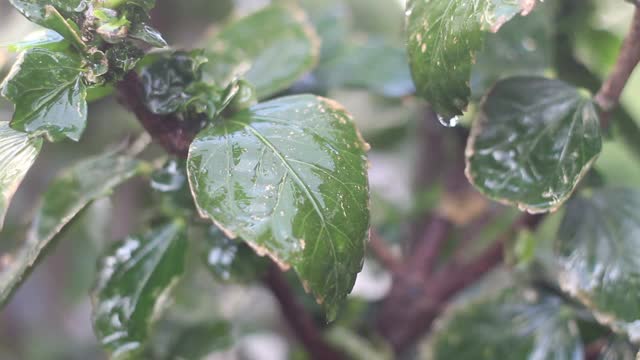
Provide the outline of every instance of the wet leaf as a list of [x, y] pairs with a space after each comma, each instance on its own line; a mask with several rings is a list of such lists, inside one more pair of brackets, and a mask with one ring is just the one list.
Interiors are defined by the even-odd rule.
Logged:
[[352, 288], [357, 273], [361, 270], [369, 222], [367, 164], [365, 155], [366, 145], [356, 131], [350, 117], [342, 107], [332, 101], [309, 95], [282, 98], [261, 104], [205, 129], [196, 138], [191, 147], [187, 166], [191, 188], [201, 215], [210, 218], [231, 237], [239, 236], [262, 255], [267, 254], [283, 267], [293, 266], [305, 286], [327, 310], [330, 318], [335, 317], [338, 306]]
[[111, 359], [139, 359], [146, 343], [150, 325], [158, 315], [169, 303], [171, 290], [184, 273], [187, 247], [184, 223], [174, 222], [159, 226], [143, 234], [129, 237], [118, 243], [100, 261], [97, 283], [92, 295], [94, 329], [100, 342], [111, 354]]
[[224, 282], [250, 282], [255, 280], [264, 274], [269, 263], [265, 258], [258, 257], [253, 250], [239, 239], [230, 239], [216, 227], [213, 225], [204, 239], [202, 255], [203, 260], [211, 274], [218, 280]]
[[409, 95], [415, 91], [407, 61], [405, 50], [379, 40], [371, 40], [359, 45], [353, 44], [331, 59], [329, 59], [320, 66], [317, 72], [318, 80], [327, 88], [346, 86], [366, 89], [378, 94], [389, 97], [401, 97]]
[[8, 122], [0, 122], [0, 230], [2, 229], [5, 217], [10, 203], [14, 195], [28, 171], [31, 167], [40, 151], [42, 144], [42, 140], [11, 129]]
[[414, 81], [419, 95], [425, 98], [442, 117], [449, 118], [462, 114], [468, 103], [471, 93], [469, 83], [472, 65], [475, 61], [476, 53], [482, 48], [486, 31], [497, 32], [502, 25], [518, 13], [528, 14], [535, 5], [536, 0], [481, 0], [477, 1], [457, 0], [408, 0], [407, 5], [407, 19], [408, 53]]
[[135, 25], [131, 28], [129, 34], [130, 37], [144, 42], [154, 47], [161, 48], [169, 46], [166, 41], [160, 32], [151, 26], [145, 23], [141, 24]]
[[179, 359], [188, 360], [199, 360], [204, 358], [208, 355], [217, 351], [222, 351], [228, 349], [233, 344], [232, 329], [231, 324], [225, 321], [218, 321], [216, 322], [204, 322], [188, 326], [181, 329], [174, 344], [170, 351], [170, 354], [164, 359], [169, 360]]
[[67, 137], [75, 141], [79, 140], [84, 130], [87, 116], [86, 89], [82, 75], [83, 71], [81, 59], [77, 55], [51, 51], [43, 48], [33, 48], [23, 53], [14, 66], [10, 74], [1, 85], [1, 94], [15, 104], [15, 112], [10, 126], [17, 130], [37, 135], [44, 134], [50, 141], [58, 141]]
[[224, 87], [237, 77], [243, 77], [257, 88], [258, 98], [263, 99], [287, 88], [316, 64], [320, 49], [320, 44], [313, 28], [302, 11], [293, 7], [277, 5], [272, 5], [226, 27], [205, 45], [209, 62], [203, 66], [205, 75], [219, 86]]
[[498, 80], [515, 76], [542, 76], [553, 65], [553, 38], [555, 26], [550, 8], [552, 4], [548, 2], [537, 4], [536, 11], [525, 17], [517, 16], [503, 26], [499, 32], [487, 34], [483, 49], [477, 53], [476, 61], [472, 66], [470, 85], [472, 97], [479, 100], [493, 85]]
[[640, 261], [640, 212], [640, 192], [628, 189], [604, 189], [594, 191], [591, 196], [574, 198], [568, 203], [565, 216], [558, 232], [554, 247], [554, 252], [558, 266], [560, 284], [564, 291], [575, 297], [592, 310], [600, 322], [618, 331], [627, 333], [634, 342], [640, 341]]
[[12, 5], [29, 20], [40, 25], [46, 26], [46, 17], [47, 13], [46, 8], [48, 6], [52, 6], [61, 11], [69, 13], [80, 12], [84, 10], [88, 4], [88, 0], [8, 0]]
[[467, 146], [467, 177], [484, 195], [501, 202], [517, 205], [521, 209], [533, 213], [537, 213], [555, 210], [565, 202], [601, 152], [602, 142], [598, 115], [591, 100], [575, 88], [561, 81], [534, 77], [515, 77], [498, 82], [483, 102], [478, 116], [474, 123], [470, 140]]
[[43, 257], [54, 239], [76, 216], [93, 201], [107, 195], [116, 187], [137, 174], [141, 167], [139, 162], [129, 157], [110, 152], [106, 154], [85, 160], [69, 168], [54, 180], [44, 195], [44, 199], [38, 208], [25, 242], [18, 248], [15, 254], [7, 255], [11, 260], [7, 266], [0, 268], [0, 304], [5, 304], [15, 289], [25, 278], [38, 261]]
[[8, 50], [12, 52], [19, 52], [37, 47], [46, 48], [55, 51], [61, 51], [67, 48], [68, 44], [61, 35], [54, 31], [48, 29], [44, 29], [29, 33], [22, 41], [11, 43], [7, 45]]
[[184, 102], [186, 102], [190, 97], [186, 90], [191, 83], [200, 79], [200, 68], [206, 59], [200, 60], [198, 53], [177, 52], [161, 56], [151, 64], [145, 67], [141, 71], [141, 77], [146, 99], [145, 102], [150, 111], [156, 114], [170, 114], [176, 112]]
[[584, 359], [583, 346], [573, 312], [559, 298], [530, 289], [520, 289], [511, 287], [491, 296], [452, 307], [435, 323], [434, 330], [421, 350], [421, 359], [444, 360], [454, 359], [461, 360], [498, 359], [502, 360], [545, 359], [580, 360]]

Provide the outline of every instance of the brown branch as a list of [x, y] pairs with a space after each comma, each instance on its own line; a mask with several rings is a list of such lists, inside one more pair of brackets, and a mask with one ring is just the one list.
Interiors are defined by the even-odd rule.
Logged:
[[144, 128], [150, 134], [154, 141], [160, 145], [170, 154], [186, 158], [188, 154], [189, 147], [191, 143], [200, 129], [200, 125], [198, 121], [192, 121], [182, 120], [173, 115], [160, 115], [152, 113], [147, 107], [144, 101], [145, 97], [141, 81], [136, 73], [133, 71], [126, 74], [124, 78], [117, 86], [119, 101], [126, 107], [135, 114], [137, 118]]
[[377, 260], [388, 270], [392, 272], [398, 271], [400, 265], [397, 257], [393, 255], [388, 246], [385, 240], [380, 236], [376, 230], [372, 228], [370, 232], [370, 237], [368, 246], [371, 251]]
[[382, 314], [378, 324], [378, 330], [389, 342], [397, 352], [403, 351], [428, 329], [436, 318], [452, 297], [471, 284], [480, 279], [487, 273], [502, 263], [504, 246], [522, 228], [534, 228], [543, 220], [543, 215], [533, 215], [525, 214], [519, 219], [487, 249], [480, 255], [471, 261], [463, 264], [455, 261], [436, 273], [419, 289], [419, 284], [409, 282], [405, 284], [409, 297], [399, 297], [389, 298], [388, 312]]
[[338, 360], [345, 359], [344, 355], [333, 348], [325, 341], [322, 334], [304, 307], [297, 301], [281, 271], [276, 264], [272, 264], [267, 271], [265, 276], [263, 282], [271, 291], [278, 302], [282, 313], [292, 331], [295, 335], [308, 351], [309, 356], [313, 359], [320, 360], [333, 359]]
[[421, 241], [417, 244], [407, 266], [414, 271], [416, 276], [423, 278], [434, 270], [441, 250], [446, 242], [453, 227], [451, 223], [446, 219], [434, 214], [423, 232]]
[[614, 109], [619, 102], [622, 93], [628, 81], [634, 70], [640, 61], [640, 8], [636, 7], [630, 31], [624, 41], [617, 61], [613, 71], [605, 81], [595, 97], [596, 102], [603, 112], [603, 126], [607, 127], [606, 115]]

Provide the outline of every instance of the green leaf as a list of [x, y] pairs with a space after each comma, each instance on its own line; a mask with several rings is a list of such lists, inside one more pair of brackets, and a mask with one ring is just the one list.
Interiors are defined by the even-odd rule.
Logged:
[[134, 25], [130, 30], [129, 37], [142, 41], [154, 47], [161, 48], [167, 47], [168, 45], [166, 41], [158, 30], [145, 23]]
[[429, 101], [437, 113], [447, 119], [461, 114], [468, 104], [471, 93], [469, 83], [472, 65], [475, 61], [476, 53], [483, 47], [484, 31], [497, 32], [502, 25], [518, 13], [527, 14], [533, 9], [536, 0], [477, 0], [473, 1], [461, 0], [408, 0], [407, 5], [407, 19], [408, 53], [414, 81], [419, 95]]
[[209, 61], [204, 67], [205, 76], [221, 87], [227, 86], [235, 77], [243, 77], [257, 88], [258, 98], [264, 99], [287, 88], [316, 64], [320, 49], [320, 43], [313, 28], [302, 11], [296, 8], [277, 5], [272, 5], [226, 27], [214, 38], [210, 40], [206, 47]]
[[491, 296], [452, 307], [435, 323], [433, 332], [421, 351], [421, 359], [446, 360], [459, 360], [498, 359], [502, 360], [547, 359], [580, 360], [584, 359], [583, 346], [572, 310], [558, 298], [532, 289], [522, 289], [511, 287]]
[[240, 237], [262, 255], [268, 255], [284, 268], [291, 266], [295, 269], [307, 290], [314, 293], [319, 303], [323, 303], [330, 319], [335, 317], [338, 306], [352, 288], [357, 273], [361, 270], [369, 222], [367, 164], [365, 153], [367, 146], [356, 131], [350, 117], [342, 107], [330, 100], [307, 95], [282, 98], [261, 104], [203, 130], [196, 138], [191, 147], [187, 166], [191, 188], [201, 215], [210, 218], [231, 238]]
[[12, 43], [6, 45], [9, 51], [14, 52], [19, 52], [37, 47], [49, 49], [55, 51], [61, 51], [67, 48], [68, 44], [62, 36], [53, 30], [45, 29], [35, 31], [29, 34], [22, 40], [18, 42]]
[[29, 20], [40, 25], [46, 26], [47, 6], [52, 6], [61, 11], [69, 13], [77, 12], [81, 12], [87, 7], [88, 1], [86, 0], [8, 0], [12, 5]]
[[467, 148], [467, 176], [477, 189], [489, 197], [504, 203], [517, 205], [521, 210], [537, 213], [555, 210], [565, 202], [601, 152], [602, 144], [599, 119], [593, 103], [577, 89], [561, 81], [532, 77], [515, 77], [498, 82], [482, 103], [479, 115], [473, 125], [472, 132]]
[[186, 327], [181, 330], [169, 354], [165, 359], [168, 360], [180, 359], [185, 360], [199, 360], [214, 352], [228, 349], [233, 343], [231, 324], [225, 321], [219, 321], [217, 322], [203, 322]]
[[231, 239], [226, 236], [217, 227], [212, 226], [204, 240], [202, 256], [204, 262], [207, 268], [216, 279], [223, 282], [250, 282], [255, 280], [265, 273], [268, 263], [264, 258], [258, 257], [250, 247], [238, 239]]
[[184, 272], [187, 248], [185, 224], [181, 222], [174, 222], [159, 226], [143, 234], [129, 237], [115, 245], [101, 260], [96, 287], [92, 294], [94, 329], [100, 342], [111, 354], [111, 359], [139, 359], [146, 343], [150, 325], [159, 314], [168, 305], [170, 292]]
[[535, 12], [525, 17], [516, 17], [504, 25], [498, 33], [487, 35], [483, 49], [477, 53], [476, 61], [472, 66], [470, 86], [473, 99], [480, 99], [491, 87], [498, 80], [515, 76], [541, 76], [551, 68], [554, 59], [552, 49], [554, 30], [554, 24], [550, 9], [550, 2], [545, 2], [538, 5]]
[[[180, 52], [162, 55], [151, 64], [143, 68], [140, 73], [145, 95], [145, 103], [151, 112], [162, 115], [174, 113], [180, 110], [184, 111], [194, 96], [192, 85], [202, 79], [201, 66], [208, 60], [202, 56], [200, 51]], [[215, 91], [205, 87], [204, 92], [208, 92], [210, 97], [216, 97]], [[215, 113], [216, 109], [215, 105], [211, 104], [213, 108], [211, 112]]]
[[25, 242], [21, 246], [16, 253], [11, 255], [12, 260], [6, 267], [0, 268], [0, 305], [4, 305], [15, 289], [24, 279], [35, 265], [45, 254], [47, 248], [52, 244], [52, 240], [85, 208], [93, 201], [107, 195], [117, 186], [139, 173], [141, 169], [141, 163], [127, 156], [120, 155], [114, 151], [106, 154], [85, 160], [68, 169], [55, 179], [44, 195], [44, 199], [38, 208]]
[[576, 298], [592, 310], [600, 322], [618, 331], [627, 333], [634, 342], [640, 341], [640, 268], [638, 252], [640, 248], [640, 192], [636, 190], [622, 189], [604, 189], [594, 191], [589, 198], [578, 197], [569, 202], [554, 245], [554, 252], [558, 266], [560, 287]]
[[338, 55], [326, 61], [318, 68], [317, 75], [319, 81], [327, 88], [345, 86], [368, 89], [378, 94], [389, 97], [402, 97], [412, 94], [415, 90], [407, 63], [405, 50], [379, 40], [370, 40], [364, 44], [357, 45], [353, 44]]
[[10, 74], [1, 85], [1, 94], [15, 104], [15, 111], [11, 125], [16, 130], [38, 135], [42, 134], [52, 141], [58, 141], [67, 137], [75, 141], [79, 140], [85, 128], [87, 114], [86, 87], [83, 81], [83, 71], [81, 59], [77, 55], [55, 52], [41, 48], [33, 48], [23, 53], [14, 66]]
[[42, 144], [42, 139], [31, 137], [23, 133], [12, 130], [9, 126], [8, 122], [0, 122], [0, 230], [2, 229], [4, 221], [10, 202], [25, 176], [35, 161], [40, 151]]

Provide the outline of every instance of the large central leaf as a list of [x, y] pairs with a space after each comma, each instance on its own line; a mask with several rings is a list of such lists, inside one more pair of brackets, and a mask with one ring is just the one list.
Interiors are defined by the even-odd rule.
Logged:
[[594, 311], [601, 322], [619, 331], [627, 332], [634, 343], [640, 340], [640, 192], [635, 190], [621, 189], [597, 190], [590, 198], [576, 198], [569, 202], [563, 222], [559, 230], [555, 246], [555, 254], [559, 267], [559, 281], [562, 288]]
[[431, 103], [435, 110], [444, 117], [451, 117], [461, 114], [468, 103], [471, 93], [469, 83], [472, 65], [475, 61], [476, 54], [482, 47], [485, 35], [484, 30], [495, 32], [507, 21], [520, 12], [527, 14], [533, 7], [536, 0], [409, 0], [407, 4], [407, 18], [408, 50], [413, 76], [418, 93]]
[[0, 122], [0, 229], [2, 229], [5, 216], [10, 202], [27, 172], [33, 164], [40, 151], [42, 143], [42, 139], [30, 137], [26, 134], [12, 130], [9, 126], [8, 122]]
[[231, 237], [239, 236], [262, 254], [267, 254], [285, 268], [292, 265], [301, 278], [306, 289], [312, 291], [319, 302], [324, 304], [331, 319], [335, 316], [336, 307], [351, 290], [357, 273], [361, 270], [369, 222], [366, 147], [345, 110], [334, 102], [309, 95], [282, 98], [255, 106], [206, 129], [197, 136], [190, 150], [188, 166], [190, 184], [201, 214], [212, 219]]

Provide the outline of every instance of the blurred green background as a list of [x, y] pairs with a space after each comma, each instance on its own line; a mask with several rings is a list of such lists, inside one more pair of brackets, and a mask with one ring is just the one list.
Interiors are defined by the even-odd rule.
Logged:
[[[98, 347], [91, 328], [89, 291], [91, 287], [98, 253], [106, 242], [124, 237], [141, 223], [151, 195], [146, 185], [138, 179], [120, 188], [111, 201], [99, 201], [67, 230], [49, 256], [34, 272], [0, 315], [0, 360], [101, 359], [105, 356]], [[374, 224], [393, 227], [407, 214], [427, 200], [410, 192], [415, 148], [414, 129], [422, 117], [423, 106], [419, 100], [409, 97], [394, 98], [378, 95], [398, 88], [382, 87], [378, 93], [329, 86], [326, 94], [342, 103], [352, 113], [367, 140], [372, 143], [370, 178], [372, 187]], [[301, 356], [286, 327], [270, 294], [259, 286], [233, 286], [216, 284], [196, 266], [191, 266], [191, 272], [169, 317], [233, 321], [233, 347], [211, 356], [206, 359], [286, 359]], [[16, 196], [9, 213], [6, 230], [0, 236], [0, 254], [22, 241], [21, 234], [39, 197], [58, 170], [79, 159], [100, 152], [106, 147], [142, 131], [136, 120], [110, 97], [91, 104], [88, 129], [80, 143], [48, 144]], [[315, 11], [309, 15], [316, 23], [325, 25], [324, 62], [330, 64], [333, 56], [329, 48], [341, 46], [341, 42], [365, 43], [370, 40], [386, 42], [401, 48], [404, 44], [403, 28], [404, 16], [402, 0], [299, 0]], [[154, 23], [176, 49], [198, 47], [203, 38], [227, 22], [268, 4], [269, 0], [197, 0], [181, 1], [159, 0], [153, 15]], [[583, 20], [589, 24], [575, 34], [576, 56], [598, 75], [603, 76], [610, 71], [633, 13], [619, 1], [598, 1], [596, 15]], [[613, 137], [606, 144], [597, 168], [610, 183], [640, 188], [640, 169], [628, 147]], [[367, 262], [338, 326], [353, 326], [363, 312], [363, 303], [380, 299], [389, 288], [390, 278], [372, 262]], [[36, 29], [13, 10], [7, 0], [0, 0], [0, 74], [5, 75], [15, 57], [3, 44], [18, 40]], [[623, 102], [635, 120], [640, 122], [640, 103], [634, 98], [640, 91], [640, 73], [636, 73], [625, 92]], [[0, 99], [0, 120], [10, 120], [12, 106], [7, 102]], [[373, 67], [361, 76], [367, 80], [379, 75], [386, 69]], [[162, 348], [163, 331], [161, 326], [157, 338]], [[332, 76], [347, 76], [334, 71]], [[393, 230], [386, 234], [393, 240]], [[346, 342], [349, 336], [338, 335]]]

